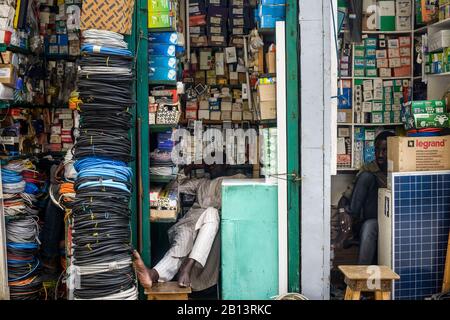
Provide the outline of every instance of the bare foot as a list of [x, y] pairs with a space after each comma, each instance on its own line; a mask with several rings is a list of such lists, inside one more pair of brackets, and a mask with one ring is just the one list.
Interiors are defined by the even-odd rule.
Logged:
[[134, 262], [133, 263], [137, 273], [138, 279], [141, 285], [146, 289], [150, 289], [152, 286], [152, 279], [149, 272], [142, 259], [137, 251], [134, 251], [133, 254], [134, 258]]
[[187, 258], [183, 263], [180, 269], [179, 274], [178, 283], [180, 287], [190, 287], [191, 283], [190, 279], [190, 275], [193, 265], [194, 267], [195, 260], [190, 258]]

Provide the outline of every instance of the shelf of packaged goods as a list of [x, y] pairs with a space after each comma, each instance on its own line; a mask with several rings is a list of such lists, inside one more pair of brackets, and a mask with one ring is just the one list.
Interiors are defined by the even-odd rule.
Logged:
[[169, 183], [173, 181], [178, 177], [173, 175], [169, 176], [164, 176], [154, 175], [150, 175], [150, 182], [153, 183]]
[[371, 80], [375, 79], [390, 80], [398, 80], [411, 79], [411, 76], [405, 76], [403, 77], [354, 77], [355, 80]]
[[149, 33], [162, 32], [175, 32], [177, 31], [173, 28], [167, 27], [169, 28], [149, 28], [148, 31]]

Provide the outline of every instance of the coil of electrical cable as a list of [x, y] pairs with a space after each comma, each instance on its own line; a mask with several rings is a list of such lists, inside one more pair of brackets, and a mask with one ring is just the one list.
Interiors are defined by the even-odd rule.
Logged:
[[76, 197], [65, 204], [71, 213], [73, 254], [71, 264], [68, 270], [68, 284], [75, 300], [121, 299], [126, 300], [137, 300], [137, 286], [131, 258], [132, 254], [130, 221], [131, 213], [129, 208], [132, 191], [132, 172], [128, 165], [133, 159], [129, 131], [132, 127], [132, 115], [130, 110], [137, 103], [133, 98], [132, 87], [135, 80], [134, 70], [134, 59], [126, 44], [122, 35], [111, 32], [98, 30], [85, 30], [83, 34], [82, 56], [79, 61], [80, 70], [77, 82], [77, 108], [80, 112], [79, 135], [76, 141], [73, 152], [77, 177], [72, 187]]

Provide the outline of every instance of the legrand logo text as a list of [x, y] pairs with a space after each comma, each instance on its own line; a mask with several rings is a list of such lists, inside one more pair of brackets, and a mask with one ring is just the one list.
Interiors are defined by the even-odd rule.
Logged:
[[426, 150], [430, 148], [444, 148], [445, 146], [446, 141], [445, 140], [439, 141], [421, 141], [417, 140], [416, 142], [416, 146], [419, 148], [425, 149]]

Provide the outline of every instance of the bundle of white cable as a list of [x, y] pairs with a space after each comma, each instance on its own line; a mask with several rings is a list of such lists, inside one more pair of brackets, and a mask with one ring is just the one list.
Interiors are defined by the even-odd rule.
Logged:
[[120, 292], [116, 294], [99, 298], [86, 299], [82, 299], [76, 298], [73, 300], [138, 300], [138, 291], [137, 287], [133, 287], [128, 290]]
[[124, 36], [120, 34], [114, 32], [103, 30], [91, 29], [83, 31], [82, 35], [83, 37], [83, 44], [90, 44], [114, 48], [128, 49], [128, 44], [124, 40]]
[[19, 194], [23, 192], [24, 192], [25, 188], [26, 182], [22, 180], [22, 181], [15, 183], [3, 183], [3, 193], [8, 194]]
[[[90, 275], [108, 272], [121, 269], [128, 267], [132, 264], [132, 258], [128, 258], [123, 260], [106, 263], [93, 264], [88, 266], [79, 266], [73, 265], [69, 268], [68, 272], [69, 278], [69, 288], [71, 283], [80, 283], [80, 276], [86, 275]], [[75, 298], [74, 300], [138, 300], [138, 290], [137, 286], [133, 286], [133, 287], [127, 290], [111, 295], [98, 298], [87, 299], [83, 299]]]

